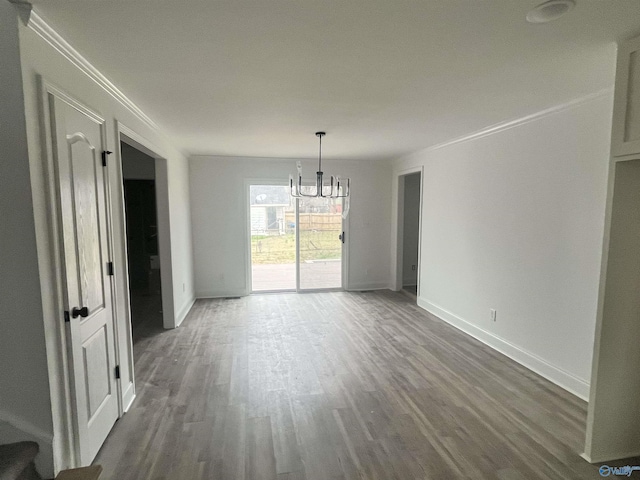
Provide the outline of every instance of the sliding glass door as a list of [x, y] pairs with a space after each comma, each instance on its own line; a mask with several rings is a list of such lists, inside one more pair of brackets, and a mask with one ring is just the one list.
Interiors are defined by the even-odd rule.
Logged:
[[291, 202], [287, 186], [271, 185], [250, 185], [249, 190], [251, 263], [252, 285], [252, 291], [256, 292], [265, 291], [295, 291], [297, 287], [296, 243], [295, 220], [295, 202]]
[[342, 199], [309, 198], [291, 199], [287, 186], [273, 185], [249, 185], [251, 266], [252, 292], [287, 291], [337, 289], [342, 287]]
[[342, 245], [341, 237], [343, 229], [342, 222], [342, 199], [312, 198], [300, 198], [298, 202], [298, 219], [297, 224], [299, 251], [298, 259], [299, 265], [299, 290], [334, 289], [342, 287]]

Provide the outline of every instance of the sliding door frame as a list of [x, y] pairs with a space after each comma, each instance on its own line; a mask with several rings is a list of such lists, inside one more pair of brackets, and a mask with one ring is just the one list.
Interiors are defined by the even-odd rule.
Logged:
[[251, 236], [250, 187], [254, 185], [281, 186], [285, 187], [288, 185], [286, 181], [270, 179], [259, 179], [251, 178], [245, 180], [243, 201], [245, 216], [245, 230], [244, 234], [245, 248], [245, 294], [249, 295], [253, 293], [310, 293], [346, 290], [348, 275], [348, 244], [349, 240], [348, 223], [347, 219], [342, 218], [342, 233], [346, 235], [346, 241], [341, 243], [341, 286], [332, 288], [304, 289], [300, 288], [300, 246], [299, 223], [299, 199], [295, 198], [295, 216], [296, 220], [295, 237], [295, 258], [296, 284], [294, 289], [272, 290], [253, 292]]

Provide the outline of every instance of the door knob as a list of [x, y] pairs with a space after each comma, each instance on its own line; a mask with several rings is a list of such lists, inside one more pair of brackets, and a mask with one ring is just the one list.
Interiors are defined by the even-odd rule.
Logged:
[[89, 313], [88, 311], [88, 307], [81, 307], [83, 308], [74, 307], [71, 312], [72, 318], [76, 318], [79, 316], [84, 318], [88, 317]]

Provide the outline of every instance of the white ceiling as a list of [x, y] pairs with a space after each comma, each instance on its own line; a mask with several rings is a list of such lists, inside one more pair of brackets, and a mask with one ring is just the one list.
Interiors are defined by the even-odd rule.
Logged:
[[316, 130], [327, 130], [322, 149], [327, 158], [393, 158], [503, 121], [512, 119], [612, 86], [614, 41], [640, 33], [640, 0], [579, 0], [570, 14], [550, 24], [532, 25], [525, 22], [525, 14], [541, 0], [231, 0], [227, 1], [157, 0], [35, 0], [35, 9], [68, 41], [168, 132], [178, 147], [192, 154], [281, 157], [314, 157], [317, 153]]

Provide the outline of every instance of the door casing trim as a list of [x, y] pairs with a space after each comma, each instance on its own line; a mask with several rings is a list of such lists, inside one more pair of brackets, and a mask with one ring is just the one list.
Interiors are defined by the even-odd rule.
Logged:
[[[43, 170], [48, 224], [47, 237], [51, 262], [48, 269], [51, 291], [43, 293], [43, 298], [47, 293], [52, 301], [52, 317], [48, 316], [45, 308], [44, 330], [47, 353], [47, 361], [53, 421], [53, 438], [52, 443], [55, 471], [65, 468], [80, 466], [79, 441], [74, 425], [74, 409], [77, 408], [71, 386], [69, 347], [65, 323], [63, 318], [64, 304], [64, 285], [61, 217], [55, 160], [53, 149], [52, 114], [50, 99], [56, 97], [90, 118], [100, 124], [102, 143], [101, 148], [108, 149], [107, 123], [105, 118], [64, 91], [38, 75], [39, 96], [41, 116], [41, 138]], [[110, 181], [108, 171], [105, 171], [104, 180], [106, 209], [107, 247], [109, 259], [113, 257], [112, 219], [109, 203]], [[113, 328], [115, 355], [119, 357], [117, 338], [117, 323], [115, 319], [116, 300], [114, 278], [110, 279], [112, 289], [111, 304], [114, 317]], [[121, 390], [120, 382], [116, 380], [117, 395], [120, 408]]]

